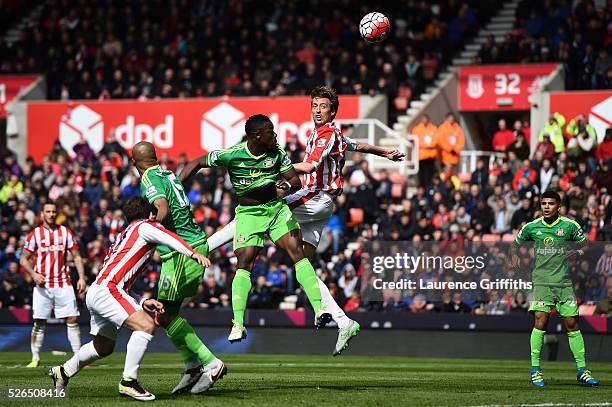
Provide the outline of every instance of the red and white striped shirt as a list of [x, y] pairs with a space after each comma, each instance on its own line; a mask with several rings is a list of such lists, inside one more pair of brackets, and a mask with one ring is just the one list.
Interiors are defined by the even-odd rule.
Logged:
[[159, 223], [146, 220], [138, 220], [131, 223], [118, 237], [109, 250], [95, 283], [104, 286], [113, 285], [127, 291], [141, 272], [145, 270], [157, 244], [163, 244], [187, 256], [191, 256], [194, 252], [185, 241], [175, 234], [166, 229]]
[[45, 288], [60, 288], [71, 284], [69, 276], [69, 270], [67, 262], [67, 251], [73, 252], [79, 248], [71, 230], [64, 226], [57, 226], [54, 230], [41, 225], [31, 231], [27, 237], [23, 249], [36, 254], [35, 266], [34, 270], [45, 278]]
[[353, 151], [356, 147], [356, 142], [342, 134], [339, 128], [338, 128], [331, 122], [317, 128], [313, 129], [307, 140], [304, 161], [313, 164], [315, 171], [310, 174], [305, 174], [302, 181], [302, 189], [306, 189], [310, 191], [324, 191], [334, 195], [341, 195], [344, 182], [342, 171], [345, 161], [345, 150]]

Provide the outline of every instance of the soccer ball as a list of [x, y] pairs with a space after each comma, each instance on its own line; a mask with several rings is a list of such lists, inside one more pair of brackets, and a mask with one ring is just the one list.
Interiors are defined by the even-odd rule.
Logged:
[[366, 42], [375, 43], [381, 42], [386, 39], [390, 31], [390, 26], [389, 19], [384, 14], [377, 12], [370, 12], [361, 19], [359, 29], [362, 37]]

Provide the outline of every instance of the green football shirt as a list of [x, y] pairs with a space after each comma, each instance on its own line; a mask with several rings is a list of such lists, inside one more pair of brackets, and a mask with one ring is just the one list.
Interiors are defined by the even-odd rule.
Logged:
[[[192, 212], [190, 204], [180, 180], [172, 171], [164, 169], [157, 165], [146, 170], [142, 177], [140, 187], [142, 196], [152, 203], [158, 199], [164, 198], [168, 201], [169, 215], [163, 223], [164, 227], [172, 231], [182, 238], [192, 247], [194, 247], [206, 242], [206, 236], [202, 229], [196, 223]], [[158, 245], [157, 249], [162, 259], [166, 259], [174, 255], [174, 251], [165, 245]]]
[[227, 168], [230, 178], [231, 183], [235, 190], [237, 196], [242, 196], [250, 191], [268, 184], [273, 183], [280, 179], [282, 173], [289, 171], [293, 168], [292, 164], [284, 149], [277, 144], [277, 148], [270, 152], [257, 156], [251, 153], [247, 146], [247, 142], [243, 142], [232, 147], [224, 149], [211, 151], [205, 157], [206, 166], [211, 167], [223, 167]]
[[518, 245], [526, 241], [533, 241], [535, 253], [535, 267], [533, 271], [533, 285], [565, 287], [572, 286], [566, 252], [571, 249], [566, 242], [585, 242], [586, 238], [579, 224], [573, 220], [560, 215], [557, 220], [551, 224], [546, 223], [542, 217], [524, 225], [514, 240]]

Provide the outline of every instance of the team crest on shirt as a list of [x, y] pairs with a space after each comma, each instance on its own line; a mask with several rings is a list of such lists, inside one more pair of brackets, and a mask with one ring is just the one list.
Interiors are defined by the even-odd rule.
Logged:
[[238, 243], [240, 244], [245, 242], [246, 240], [244, 236], [242, 235], [240, 235], [237, 240], [237, 244]]
[[264, 162], [265, 167], [268, 168], [272, 167], [274, 164], [274, 160], [273, 160], [270, 158], [266, 158]]
[[564, 229], [560, 228], [558, 230], [557, 228], [556, 234], [557, 236], [562, 237], [565, 235]]
[[535, 304], [539, 307], [543, 307], [545, 306], [545, 302], [543, 301], [537, 301], [537, 304]]
[[323, 138], [321, 138], [317, 140], [317, 147], [324, 147], [326, 143], [326, 140]]

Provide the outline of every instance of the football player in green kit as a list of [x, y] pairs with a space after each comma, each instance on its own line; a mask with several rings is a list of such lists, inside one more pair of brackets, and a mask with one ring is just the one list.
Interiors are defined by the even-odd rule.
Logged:
[[[578, 223], [566, 217], [559, 215], [560, 197], [557, 192], [547, 191], [540, 196], [540, 203], [543, 216], [523, 226], [514, 241], [517, 246], [529, 240], [534, 242], [535, 256], [535, 267], [533, 271], [533, 283], [534, 289], [529, 311], [535, 314], [535, 325], [531, 335], [531, 376], [532, 384], [537, 387], [544, 387], [544, 381], [540, 363], [540, 354], [550, 314], [554, 308], [563, 320], [568, 334], [569, 344], [577, 365], [577, 382], [596, 387], [599, 383], [586, 367], [584, 340], [578, 324], [578, 308], [569, 273], [568, 260], [584, 254], [583, 249], [569, 250], [569, 242], [585, 242], [586, 238]], [[515, 256], [514, 263], [518, 264]]]
[[[188, 391], [192, 393], [200, 393], [209, 389], [214, 383], [225, 375], [227, 370], [223, 362], [214, 356], [199, 338], [190, 324], [178, 314], [184, 300], [192, 298], [202, 280], [204, 268], [193, 260], [163, 245], [158, 245], [157, 250], [162, 260], [162, 266], [158, 284], [157, 300], [163, 303], [165, 312], [157, 316], [156, 321], [166, 329], [167, 336], [178, 349], [185, 364], [185, 371], [179, 384], [173, 389], [172, 394], [179, 394]], [[139, 142], [132, 148], [132, 159], [141, 177], [141, 194], [157, 209], [156, 220], [169, 230], [177, 234], [199, 253], [208, 256], [208, 246], [205, 234], [195, 221], [188, 198], [180, 181], [173, 172], [160, 167], [153, 144], [146, 142]]]
[[297, 191], [301, 186], [301, 181], [284, 149], [277, 144], [277, 137], [270, 119], [264, 115], [253, 115], [245, 123], [246, 141], [225, 149], [213, 151], [187, 164], [179, 176], [183, 182], [202, 168], [225, 167], [228, 171], [232, 185], [238, 198], [239, 205], [236, 209], [236, 228], [233, 245], [238, 261], [238, 267], [232, 283], [233, 326], [228, 339], [231, 343], [245, 339], [244, 315], [251, 286], [250, 274], [254, 261], [264, 244], [264, 235], [268, 235], [271, 240], [279, 247], [286, 250], [294, 264], [297, 280], [302, 286], [316, 314], [316, 326], [323, 326], [331, 320], [332, 316], [321, 304], [321, 294], [316, 274], [311, 264], [303, 252], [300, 228], [287, 204], [277, 195], [277, 189]]

